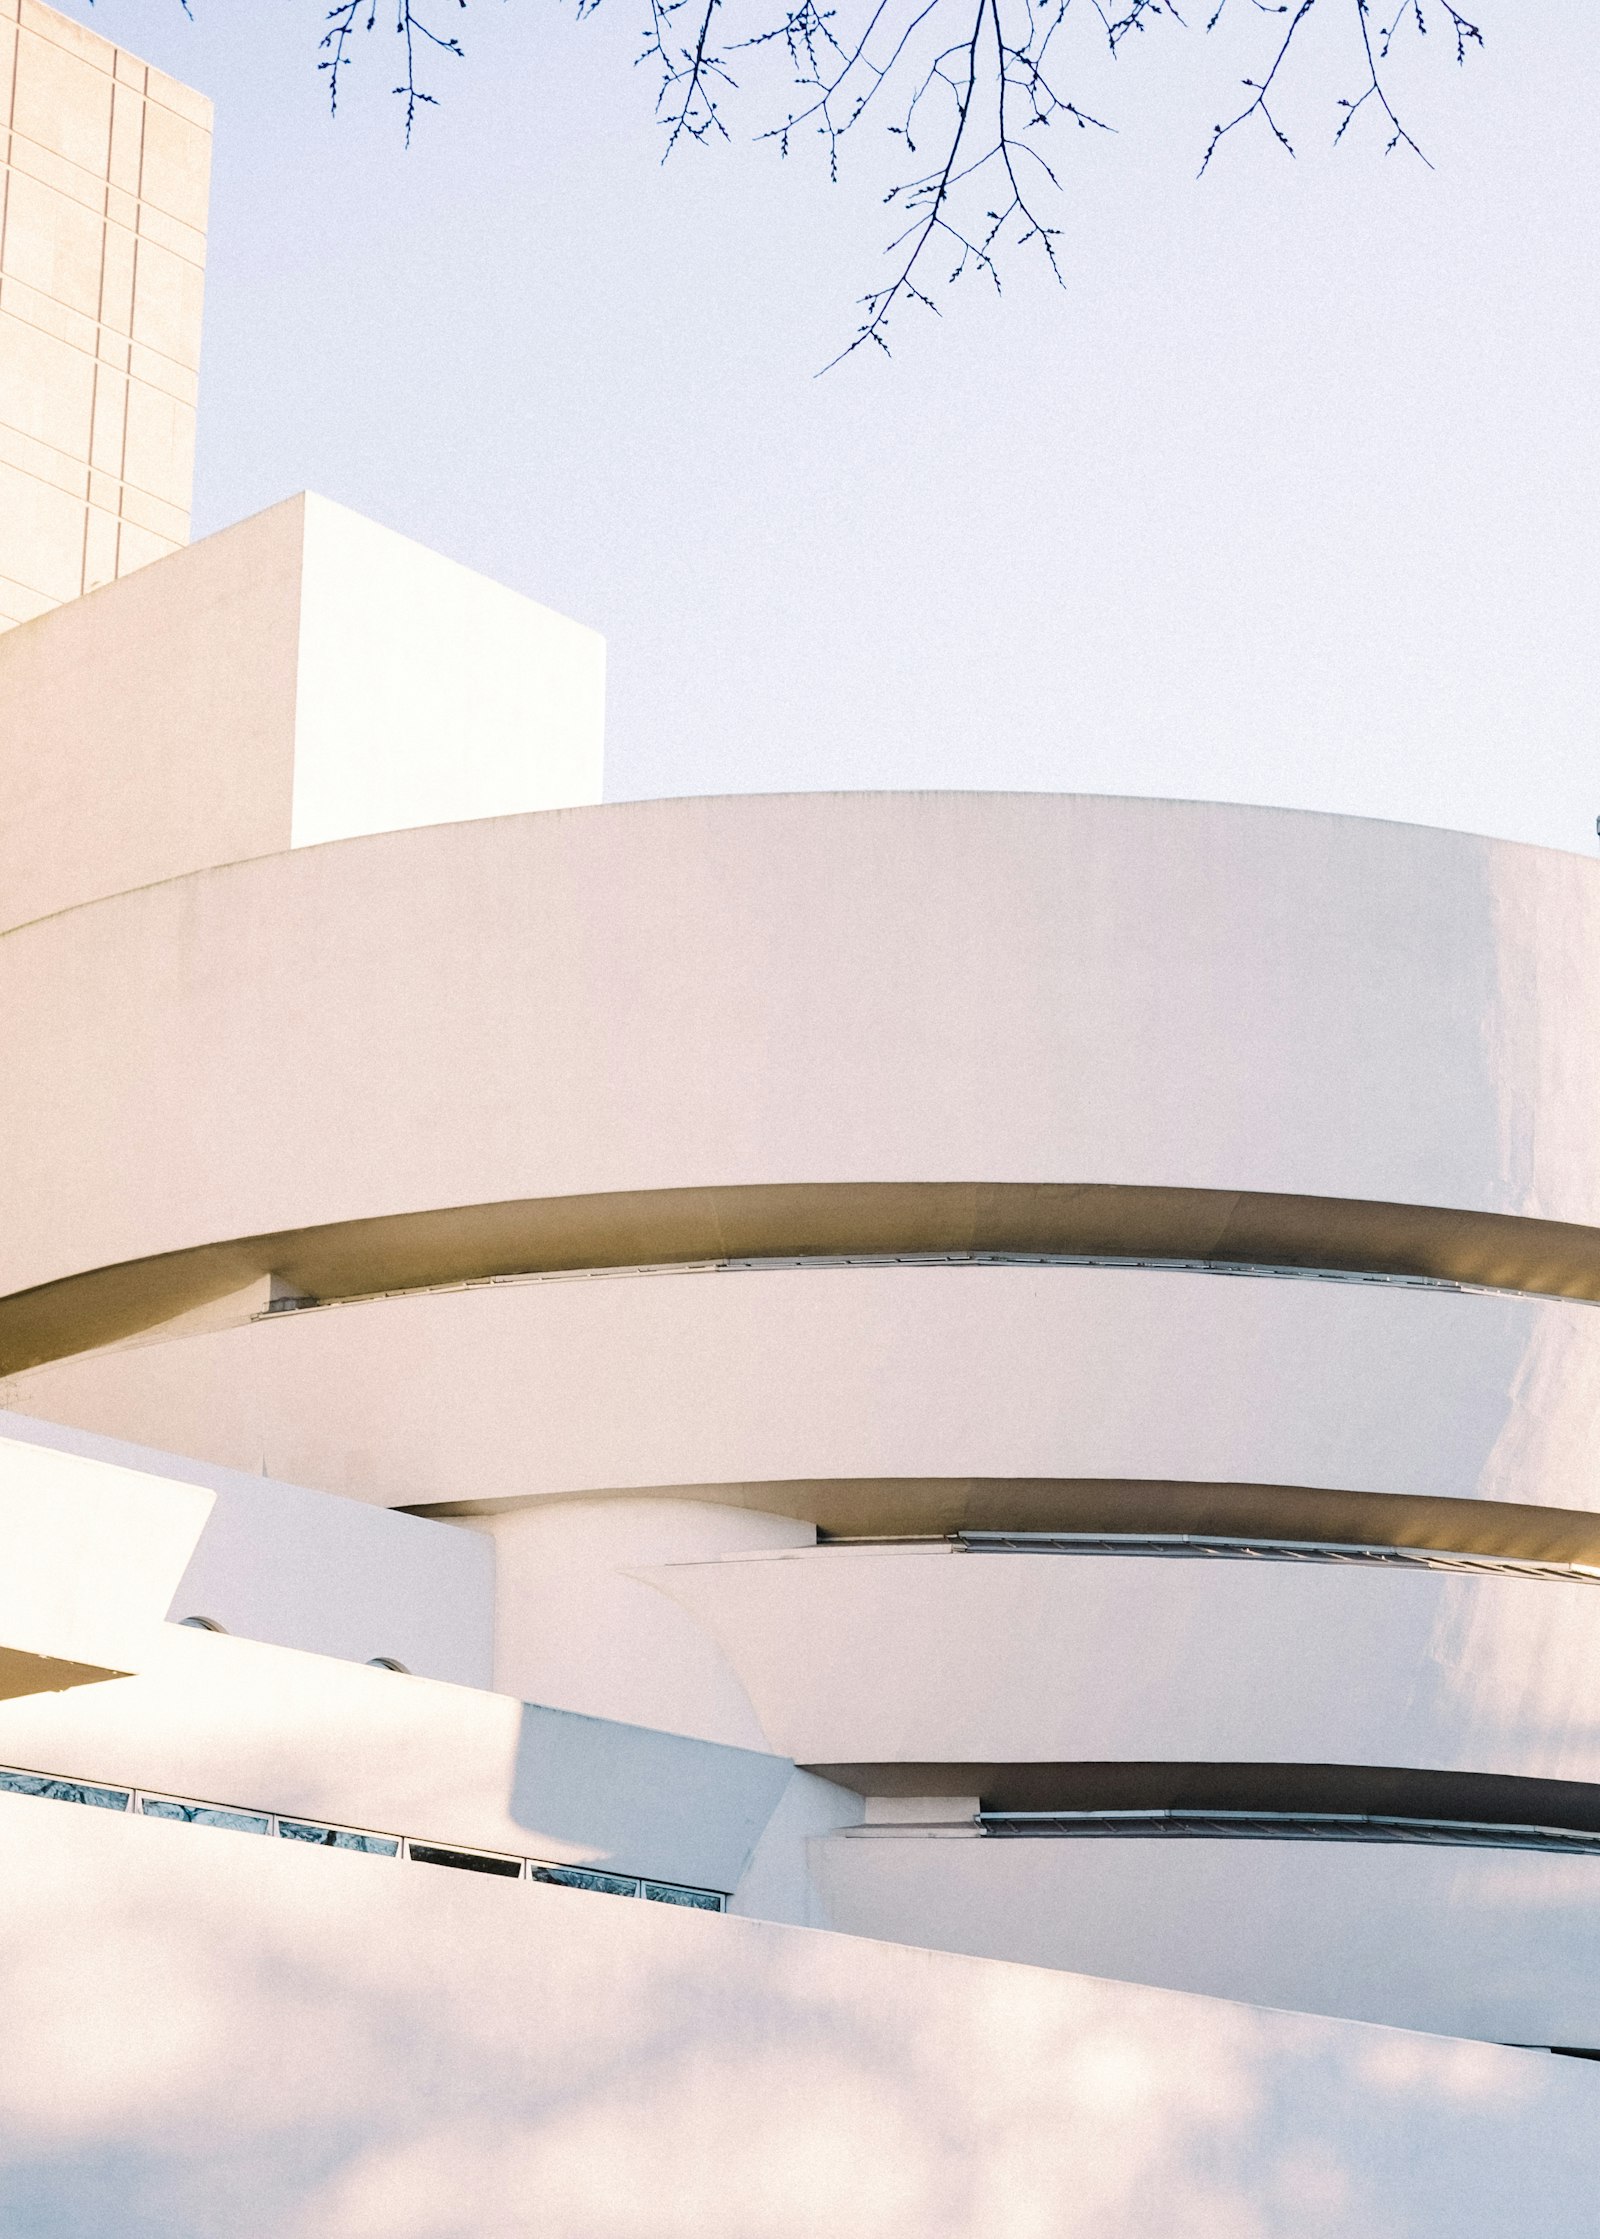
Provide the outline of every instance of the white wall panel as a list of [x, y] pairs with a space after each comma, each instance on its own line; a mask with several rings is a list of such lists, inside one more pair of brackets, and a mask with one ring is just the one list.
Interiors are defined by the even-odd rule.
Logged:
[[0, 1290], [261, 1232], [533, 1197], [779, 1182], [1040, 1182], [1298, 1193], [1595, 1223], [1600, 1205], [1600, 866], [1577, 857], [1375, 822], [1201, 805], [1031, 796], [845, 796], [637, 804], [388, 834], [228, 867], [63, 913], [0, 940], [0, 1139]]
[[1082, 1477], [1257, 1483], [1600, 1510], [1600, 1307], [1340, 1283], [1115, 1270], [917, 1267], [680, 1274], [515, 1284], [275, 1315], [242, 1327], [108, 1351], [35, 1370], [0, 1384], [6, 1406], [386, 1504], [506, 1500], [587, 1490], [835, 1478]]
[[0, 1434], [20, 1452], [44, 1450], [86, 1457], [91, 1468], [113, 1466], [129, 1507], [164, 1482], [204, 1488], [212, 1507], [180, 1577], [176, 1568], [157, 1616], [207, 1617], [229, 1633], [314, 1654], [362, 1662], [387, 1656], [420, 1676], [474, 1687], [492, 1684], [494, 1566], [492, 1549], [479, 1537], [421, 1519], [376, 1513], [372, 1507], [296, 1485], [15, 1415], [0, 1415]]
[[0, 1844], [18, 1868], [0, 1926], [8, 2026], [0, 2039], [0, 2164], [16, 2229], [73, 2239], [144, 2228], [170, 2239], [257, 2239], [265, 2230], [325, 2239], [502, 2239], [513, 2230], [563, 2239], [1025, 2239], [1135, 2239], [1290, 2232], [1312, 2238], [1588, 2239], [1593, 2227], [1593, 2072], [1573, 2062], [552, 1889], [502, 1884], [248, 1837], [0, 1797]]
[[649, 1575], [713, 1634], [749, 1694], [770, 1746], [805, 1764], [1188, 1761], [1434, 1768], [1567, 1781], [1600, 1781], [1600, 1727], [1593, 1676], [1600, 1667], [1600, 1585], [1322, 1563], [830, 1547], [655, 1567]]
[[981, 1840], [896, 1838], [880, 1835], [814, 1840], [809, 1849], [819, 1922], [867, 1936], [1496, 2042], [1600, 2047], [1600, 1858], [1419, 1845], [1193, 1838]]
[[0, 1703], [0, 1765], [517, 1856], [603, 1868], [713, 1889], [732, 1889], [791, 1777], [789, 1764], [773, 1756], [650, 1727], [608, 1724], [489, 1693], [168, 1625], [158, 1627], [137, 1675], [112, 1685]]

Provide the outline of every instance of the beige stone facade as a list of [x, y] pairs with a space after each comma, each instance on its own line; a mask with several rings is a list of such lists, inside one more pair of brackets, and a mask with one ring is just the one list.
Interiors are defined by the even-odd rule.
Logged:
[[34, 0], [0, 0], [0, 628], [25, 621], [181, 546], [188, 539], [211, 137], [211, 105], [199, 95]]

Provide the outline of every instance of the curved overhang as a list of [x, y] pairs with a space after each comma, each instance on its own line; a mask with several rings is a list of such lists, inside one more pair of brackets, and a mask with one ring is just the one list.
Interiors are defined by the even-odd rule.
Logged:
[[[18, 1412], [391, 1506], [506, 1506], [534, 1499], [686, 1487], [779, 1488], [708, 1496], [796, 1515], [838, 1536], [979, 1529], [1205, 1530], [1462, 1547], [1539, 1559], [1588, 1559], [1587, 1512], [1600, 1513], [1600, 1315], [1588, 1304], [1385, 1284], [1245, 1279], [1117, 1266], [811, 1265], [495, 1283], [290, 1311], [76, 1356], [7, 1379], [0, 1400]], [[1449, 1535], [1412, 1503], [1449, 1503]], [[1501, 1509], [1550, 1512], [1511, 1526]]]
[[846, 795], [629, 804], [380, 835], [234, 864], [62, 912], [1, 937], [0, 1294], [11, 1299], [3, 1357], [14, 1365], [150, 1327], [269, 1274], [313, 1296], [706, 1257], [996, 1251], [1217, 1260], [1596, 1295], [1600, 1208], [1600, 876], [1584, 859], [1382, 823], [1188, 804], [1035, 796]]
[[[1018, 1833], [1029, 1818], [1039, 1821], [1041, 1834], [1071, 1838], [1066, 1815], [1164, 1813], [1201, 1820], [1208, 1814], [1236, 1814], [1245, 1822], [1275, 1814], [1318, 1815], [1462, 1828], [1546, 1829], [1600, 1837], [1600, 1784], [1496, 1774], [1375, 1764], [1148, 1762], [926, 1762], [890, 1761], [864, 1764], [812, 1763], [802, 1768], [868, 1798], [977, 1798], [982, 1814], [1013, 1819]], [[1215, 1825], [1207, 1839], [1228, 1839], [1223, 1828]]]
[[[815, 1526], [823, 1544], [953, 1541], [960, 1535], [1105, 1535], [1096, 1552], [1117, 1553], [1109, 1539], [1191, 1535], [1212, 1543], [1233, 1538], [1249, 1553], [1260, 1543], [1289, 1541], [1379, 1554], [1385, 1550], [1548, 1567], [1555, 1583], [1562, 1569], [1600, 1567], [1600, 1514], [1506, 1502], [1408, 1497], [1310, 1486], [1122, 1479], [912, 1478], [777, 1480], [590, 1489], [580, 1497], [591, 1500], [690, 1502], [790, 1518]], [[470, 1499], [418, 1505], [409, 1512], [437, 1518], [489, 1517], [536, 1504], [531, 1500]], [[1016, 1544], [1000, 1552], [1035, 1552]]]
[[888, 1262], [1108, 1265], [1245, 1275], [1332, 1277], [1494, 1290], [1587, 1302], [1600, 1301], [1600, 1228], [1511, 1215], [1259, 1193], [1078, 1183], [840, 1182], [662, 1190], [431, 1209], [220, 1241], [93, 1270], [0, 1298], [0, 1376], [143, 1334], [270, 1280], [296, 1309], [525, 1277], [672, 1271], [793, 1263]]
[[1600, 1917], [1593, 1901], [1600, 1859], [1536, 1851], [1424, 1844], [1256, 1840], [930, 1841], [884, 1826], [830, 1837], [812, 1846], [820, 1923], [837, 1930], [992, 1959], [1152, 1984], [1275, 2008], [1327, 2014], [1452, 2037], [1552, 2047], [1600, 2047]]
[[[1600, 1724], [1592, 1714], [1592, 1675], [1600, 1656], [1600, 1590], [1594, 1584], [1342, 1564], [1016, 1555], [984, 1560], [946, 1549], [818, 1547], [653, 1565], [641, 1574], [704, 1627], [739, 1678], [771, 1746], [809, 1767], [909, 1766], [907, 1793], [942, 1763], [991, 1809], [1202, 1804], [1216, 1808], [1382, 1812], [1417, 1818], [1541, 1820], [1571, 1806], [1573, 1788], [1600, 1785]], [[1227, 1783], [1186, 1796], [1160, 1790], [1183, 1766], [1186, 1779]], [[1514, 1802], [1491, 1810], [1482, 1781], [1510, 1780]], [[1015, 1767], [1038, 1767], [1025, 1788]]]

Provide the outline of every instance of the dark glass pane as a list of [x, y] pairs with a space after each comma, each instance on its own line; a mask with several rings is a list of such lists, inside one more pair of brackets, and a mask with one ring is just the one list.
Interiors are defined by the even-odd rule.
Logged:
[[719, 1894], [672, 1885], [646, 1882], [642, 1885], [644, 1897], [649, 1900], [697, 1909], [722, 1911], [722, 1899]]
[[522, 1868], [519, 1860], [495, 1857], [413, 1842], [408, 1847], [411, 1860], [474, 1872], [511, 1878], [520, 1876]]

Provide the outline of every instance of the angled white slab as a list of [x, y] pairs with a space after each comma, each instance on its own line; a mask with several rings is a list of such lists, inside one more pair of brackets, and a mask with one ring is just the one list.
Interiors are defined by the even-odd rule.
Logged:
[[205, 1488], [152, 1478], [100, 1461], [0, 1438], [0, 1698], [61, 1690], [143, 1669], [161, 1633], [171, 1597], [196, 1545], [213, 1497]]

